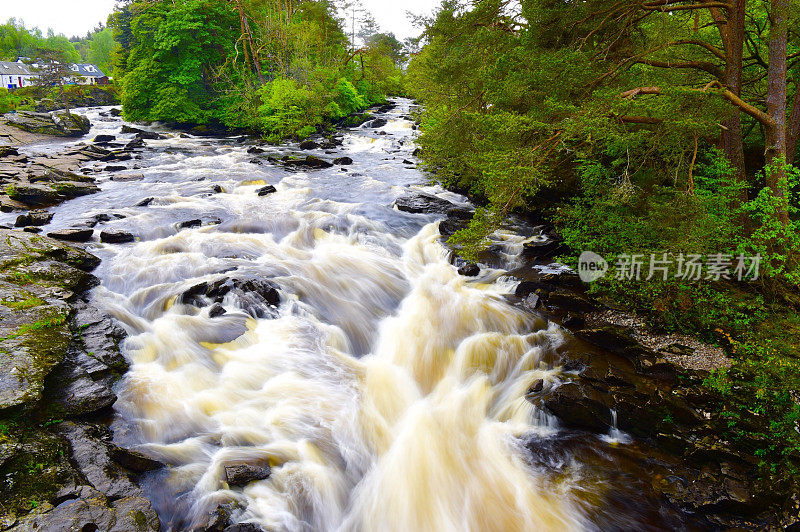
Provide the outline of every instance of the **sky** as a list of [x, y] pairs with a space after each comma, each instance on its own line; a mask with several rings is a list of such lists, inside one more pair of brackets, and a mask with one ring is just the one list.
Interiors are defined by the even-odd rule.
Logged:
[[[85, 35], [100, 23], [104, 23], [114, 7], [116, 0], [0, 0], [0, 16], [3, 22], [11, 17], [24, 21], [27, 28], [39, 27], [44, 32], [51, 27], [57, 34], [61, 33], [69, 37]], [[376, 20], [384, 31], [393, 32], [401, 40], [419, 33], [407, 18], [406, 11], [429, 15], [440, 0], [362, 0], [363, 6], [373, 13]]]

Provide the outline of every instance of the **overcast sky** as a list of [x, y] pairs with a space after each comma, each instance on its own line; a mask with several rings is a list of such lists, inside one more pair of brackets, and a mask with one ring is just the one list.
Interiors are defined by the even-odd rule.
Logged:
[[[0, 16], [4, 20], [13, 17], [23, 21], [28, 28], [39, 27], [44, 33], [50, 27], [57, 33], [62, 33], [68, 36], [84, 35], [100, 23], [105, 23], [115, 4], [115, 0], [0, 0]], [[406, 11], [427, 15], [439, 4], [439, 0], [362, 0], [363, 5], [370, 10], [384, 31], [393, 32], [400, 39], [416, 35], [420, 32], [414, 28], [406, 16]]]

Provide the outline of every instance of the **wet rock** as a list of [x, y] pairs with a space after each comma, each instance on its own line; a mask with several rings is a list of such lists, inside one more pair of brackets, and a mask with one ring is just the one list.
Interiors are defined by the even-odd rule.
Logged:
[[247, 279], [223, 278], [213, 282], [204, 282], [194, 286], [184, 292], [179, 299], [179, 303], [200, 306], [222, 304], [226, 297], [232, 298], [240, 308], [254, 317], [261, 318], [276, 318], [275, 308], [279, 305], [281, 300], [279, 291], [275, 285], [267, 280], [253, 278]]
[[57, 204], [60, 200], [60, 196], [59, 192], [49, 185], [17, 182], [10, 185], [6, 188], [6, 192], [11, 199], [25, 204], [31, 206]]
[[256, 190], [258, 196], [265, 196], [276, 192], [277, 191], [275, 187], [271, 185], [267, 185]]
[[137, 473], [143, 473], [158, 470], [166, 467], [164, 463], [152, 458], [141, 452], [136, 450], [123, 448], [113, 445], [110, 448], [110, 455], [112, 460], [117, 464], [130, 471]]
[[587, 312], [596, 309], [596, 304], [590, 299], [582, 294], [570, 290], [562, 289], [557, 289], [548, 293], [547, 300], [548, 306], [556, 307], [564, 310], [582, 312]]
[[309, 155], [304, 159], [288, 159], [282, 160], [282, 165], [292, 168], [300, 168], [323, 169], [329, 168], [334, 165], [330, 162], [326, 161], [317, 157]]
[[[87, 375], [68, 381], [57, 384], [49, 398], [53, 403], [57, 411], [67, 416], [80, 416], [101, 411], [111, 407], [116, 401], [117, 397], [110, 387], [102, 382], [97, 382]], [[57, 372], [53, 378], [65, 377], [70, 378], [63, 372]]]
[[226, 466], [225, 469], [226, 482], [231, 486], [235, 486], [240, 487], [254, 481], [268, 479], [271, 473], [270, 466], [255, 466], [247, 464], [240, 464], [242, 465]]
[[104, 243], [108, 243], [117, 244], [133, 242], [135, 240], [135, 236], [128, 232], [124, 231], [112, 230], [107, 231], [101, 231], [100, 236], [100, 241]]
[[398, 210], [413, 213], [440, 214], [455, 215], [462, 211], [466, 215], [469, 211], [449, 201], [430, 194], [419, 192], [398, 197], [394, 203]]
[[531, 309], [535, 309], [539, 306], [540, 302], [540, 297], [535, 293], [531, 293], [524, 299], [524, 304], [527, 308]]
[[70, 242], [87, 242], [91, 240], [93, 235], [93, 229], [73, 228], [50, 232], [47, 236], [55, 239]]
[[126, 134], [135, 134], [135, 138], [142, 140], [142, 139], [155, 140], [164, 138], [163, 136], [155, 132], [145, 130], [138, 128], [132, 127], [127, 125], [123, 125], [121, 129], [121, 133]]
[[420, 156], [422, 152], [420, 148], [415, 148], [412, 152], [412, 156], [416, 157]]
[[613, 352], [620, 353], [626, 353], [635, 348], [639, 345], [633, 338], [630, 331], [624, 327], [608, 324], [601, 324], [596, 326], [585, 328], [575, 333], [580, 337], [593, 344]]
[[139, 207], [146, 207], [150, 205], [150, 204], [156, 199], [152, 197], [148, 197], [136, 203], [134, 206]]
[[115, 135], [101, 134], [102, 135], [97, 135], [93, 140], [93, 142], [98, 143], [102, 143], [111, 142], [117, 139]]
[[146, 147], [143, 139], [139, 137], [136, 137], [125, 145], [122, 150], [124, 152], [129, 152]]
[[219, 185], [213, 185], [211, 188], [212, 192], [215, 193], [223, 193], [224, 191], [224, 189]]
[[123, 171], [128, 169], [128, 167], [123, 165], [106, 165], [103, 170], [105, 172], [110, 172], [108, 173], [114, 172]]
[[113, 108], [109, 110], [110, 115], [113, 116], [118, 117], [122, 115], [122, 110], [118, 108]]
[[227, 310], [218, 303], [215, 303], [211, 308], [209, 311], [209, 318], [213, 318], [226, 314]]
[[50, 113], [42, 113], [18, 110], [18, 111], [4, 115], [10, 125], [30, 132], [57, 136], [72, 137], [81, 136], [89, 132], [91, 125], [87, 118], [79, 114], [62, 112]]
[[305, 140], [307, 141], [304, 141], [299, 144], [299, 148], [302, 150], [312, 150], [318, 148], [319, 146], [316, 142], [309, 140]]
[[257, 146], [253, 146], [249, 148], [248, 147], [247, 152], [249, 154], [261, 154], [266, 152], [267, 151]]
[[42, 228], [33, 226], [27, 226], [29, 227], [24, 227], [22, 230], [26, 232], [32, 233], [36, 233], [37, 234], [42, 232]]
[[34, 226], [39, 227], [50, 223], [54, 215], [55, 214], [45, 211], [31, 211], [29, 212], [18, 216], [15, 222], [15, 226], [18, 227]]
[[223, 532], [264, 532], [264, 529], [258, 525], [253, 523], [238, 523], [229, 526], [225, 528]]
[[353, 164], [353, 159], [349, 157], [345, 156], [346, 157], [342, 157], [334, 159], [333, 162], [336, 165], [343, 165], [341, 166], [349, 165]]
[[458, 268], [458, 274], [465, 276], [472, 277], [476, 276], [480, 274], [480, 268], [477, 264], [470, 262], [464, 264]]
[[108, 497], [114, 499], [122, 498], [133, 495], [141, 495], [139, 488], [131, 482], [120, 467], [111, 460], [109, 446], [111, 434], [107, 428], [100, 426], [86, 426], [71, 422], [65, 422], [58, 426], [59, 432], [66, 438], [70, 445], [72, 461], [83, 476], [93, 487]]
[[545, 408], [557, 416], [567, 426], [584, 429], [601, 433], [607, 431], [611, 424], [611, 413], [601, 394], [592, 388], [576, 382], [567, 382], [557, 387], [543, 403]]
[[368, 127], [373, 128], [380, 128], [385, 126], [388, 124], [388, 120], [384, 118], [377, 118], [369, 123]]
[[585, 325], [585, 319], [580, 315], [571, 313], [567, 313], [562, 321], [562, 326], [566, 327], [570, 329], [579, 329]]
[[179, 228], [189, 228], [198, 227], [202, 225], [202, 220], [198, 219], [191, 219], [193, 220], [189, 220], [182, 222], [181, 221], [178, 225]]
[[544, 379], [537, 379], [528, 389], [525, 395], [530, 395], [542, 392], [544, 385]]
[[538, 259], [545, 259], [550, 258], [565, 250], [565, 248], [560, 240], [554, 237], [547, 235], [539, 235], [523, 245], [523, 256]]
[[402, 162], [402, 163], [408, 165], [412, 165], [412, 167], [415, 163], [414, 162], [407, 159], [404, 159]]

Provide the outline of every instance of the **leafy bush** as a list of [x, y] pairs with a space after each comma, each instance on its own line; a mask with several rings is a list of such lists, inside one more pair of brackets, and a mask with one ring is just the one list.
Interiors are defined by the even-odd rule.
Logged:
[[279, 139], [291, 136], [307, 136], [315, 131], [315, 126], [322, 121], [321, 108], [313, 93], [293, 79], [278, 78], [257, 90], [263, 102], [258, 111], [262, 128], [274, 138]]

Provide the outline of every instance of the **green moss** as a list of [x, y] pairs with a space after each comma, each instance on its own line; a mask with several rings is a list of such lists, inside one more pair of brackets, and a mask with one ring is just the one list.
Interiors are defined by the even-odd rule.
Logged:
[[44, 301], [36, 297], [31, 297], [21, 301], [10, 301], [0, 300], [0, 304], [1, 304], [13, 310], [23, 310], [37, 307], [46, 303]]

